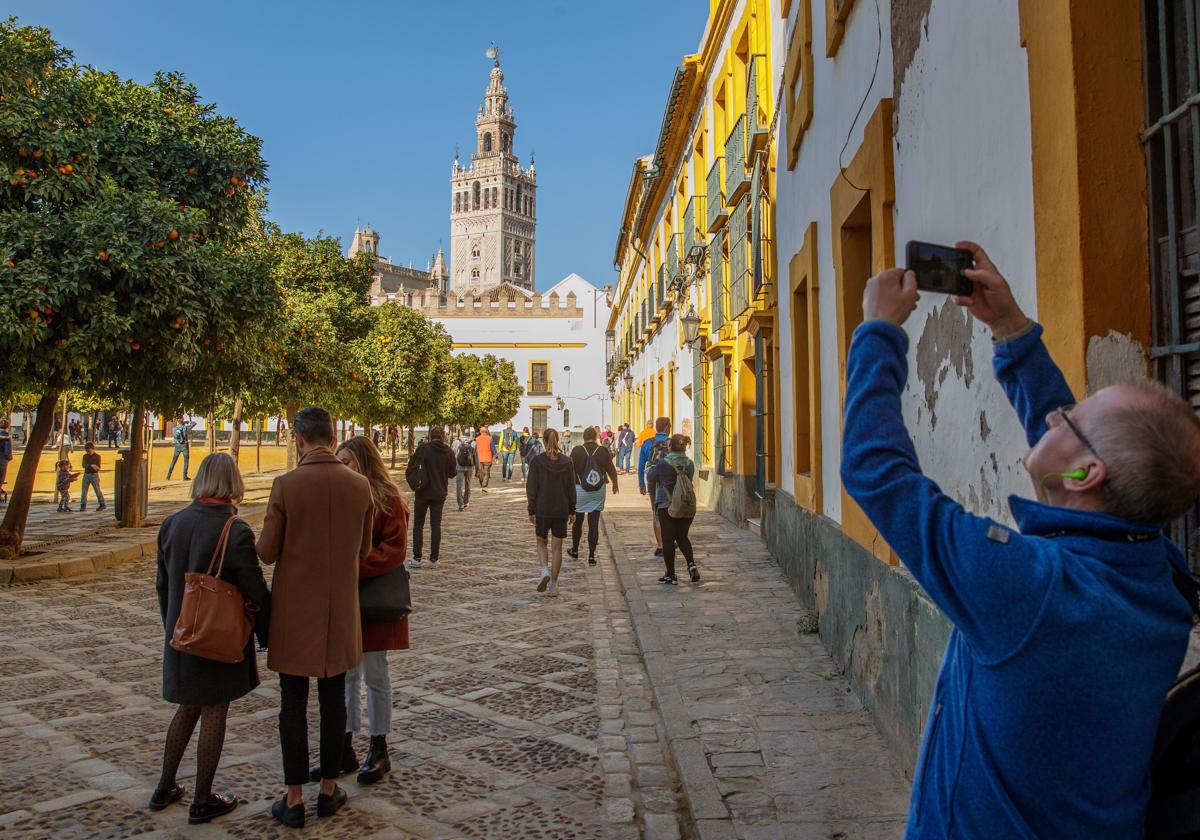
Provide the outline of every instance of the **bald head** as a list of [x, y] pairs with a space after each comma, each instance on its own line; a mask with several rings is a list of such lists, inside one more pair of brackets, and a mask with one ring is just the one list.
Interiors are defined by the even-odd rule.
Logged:
[[1142, 381], [1108, 387], [1089, 398], [1087, 432], [1107, 467], [1107, 480], [1103, 487], [1105, 512], [1138, 523], [1153, 524], [1170, 522], [1187, 512], [1200, 494], [1200, 419], [1188, 403], [1177, 394], [1158, 382]]

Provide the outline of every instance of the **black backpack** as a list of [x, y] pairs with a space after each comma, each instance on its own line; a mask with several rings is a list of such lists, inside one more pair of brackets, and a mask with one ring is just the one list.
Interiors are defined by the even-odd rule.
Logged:
[[580, 485], [585, 491], [592, 492], [599, 491], [604, 485], [604, 475], [599, 468], [595, 459], [595, 455], [599, 448], [596, 444], [593, 449], [589, 451], [586, 444], [582, 447], [588, 455], [580, 477]]
[[412, 491], [417, 494], [429, 485], [429, 473], [425, 461], [425, 444], [421, 444], [413, 455], [407, 467], [405, 475], [406, 481]]
[[459, 448], [456, 459], [458, 466], [465, 467], [469, 467], [473, 465], [474, 461], [472, 454], [471, 442], [464, 441]]

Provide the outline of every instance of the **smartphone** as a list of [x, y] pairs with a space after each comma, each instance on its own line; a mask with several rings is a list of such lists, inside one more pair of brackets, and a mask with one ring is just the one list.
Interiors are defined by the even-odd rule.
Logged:
[[967, 250], [917, 241], [909, 241], [906, 246], [906, 268], [916, 273], [918, 290], [961, 296], [971, 296], [975, 284], [963, 274], [964, 269], [974, 268], [974, 264], [971, 252]]

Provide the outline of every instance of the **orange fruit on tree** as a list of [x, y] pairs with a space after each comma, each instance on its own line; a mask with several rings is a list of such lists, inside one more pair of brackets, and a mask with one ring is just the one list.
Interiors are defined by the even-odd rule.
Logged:
[[11, 259], [5, 261], [4, 266], [10, 269], [15, 268], [15, 262]]
[[191, 177], [196, 177], [197, 171], [195, 167], [188, 167], [187, 171], [188, 175], [193, 176]]
[[234, 195], [235, 191], [234, 187], [230, 186], [232, 187], [227, 187], [225, 191], [226, 195], [230, 196]]
[[41, 158], [42, 156], [42, 151], [39, 149], [34, 149], [32, 153], [33, 157], [36, 158]]
[[135, 341], [131, 343], [131, 348], [135, 351], [140, 349], [140, 343], [139, 343]]
[[29, 154], [29, 150], [25, 147], [19, 147], [18, 151], [19, 157], [27, 157]]
[[168, 234], [168, 238], [173, 241], [179, 239], [179, 233], [177, 229], [172, 229]]
[[70, 174], [73, 170], [73, 164], [67, 164], [62, 167], [63, 174]]
[[103, 261], [108, 261], [108, 255], [106, 251], [102, 250], [97, 253], [98, 258]]

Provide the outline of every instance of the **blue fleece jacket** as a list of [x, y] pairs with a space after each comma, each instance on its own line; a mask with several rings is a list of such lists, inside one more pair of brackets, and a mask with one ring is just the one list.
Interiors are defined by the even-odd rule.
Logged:
[[[1191, 625], [1190, 608], [1173, 582], [1172, 567], [1187, 569], [1180, 551], [1157, 527], [1138, 525], [1107, 515], [1060, 508], [1014, 497], [1008, 501], [1019, 532], [969, 513], [923, 475], [901, 414], [901, 394], [907, 375], [907, 335], [892, 323], [871, 321], [856, 329], [849, 356], [841, 475], [846, 488], [953, 626], [928, 716], [913, 783], [906, 838], [1141, 838], [1149, 788], [1148, 766], [1164, 696], [1181, 666]], [[1031, 445], [1046, 432], [1045, 415], [1074, 399], [1035, 329], [995, 348], [995, 374], [1020, 417]]]
[[658, 433], [653, 437], [644, 441], [639, 451], [638, 462], [638, 471], [639, 488], [643, 490], [647, 489], [646, 478], [646, 471], [654, 454], [654, 449], [660, 444], [668, 442], [670, 438], [670, 434]]

